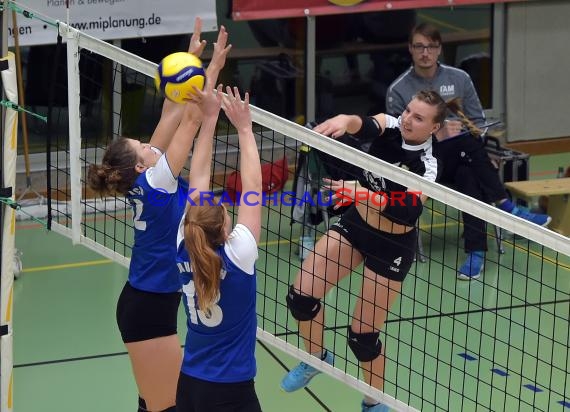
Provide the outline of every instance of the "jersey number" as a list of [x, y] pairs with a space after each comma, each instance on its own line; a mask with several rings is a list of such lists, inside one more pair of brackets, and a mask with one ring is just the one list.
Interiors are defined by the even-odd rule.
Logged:
[[146, 222], [141, 220], [140, 219], [141, 216], [143, 211], [143, 203], [141, 200], [137, 199], [131, 199], [131, 200], [134, 204], [134, 211], [135, 213], [133, 218], [134, 222], [134, 228], [138, 230], [145, 231], [146, 229]]
[[188, 284], [184, 285], [182, 289], [187, 298], [187, 305], [191, 322], [194, 324], [202, 323], [205, 327], [216, 327], [222, 322], [223, 314], [221, 307], [217, 303], [220, 298], [219, 293], [216, 300], [208, 311], [207, 313], [197, 308], [195, 299], [196, 293], [194, 281], [190, 280]]

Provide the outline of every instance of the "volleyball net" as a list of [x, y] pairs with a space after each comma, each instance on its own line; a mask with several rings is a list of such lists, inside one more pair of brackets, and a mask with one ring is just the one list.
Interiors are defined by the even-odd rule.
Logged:
[[[387, 164], [349, 145], [328, 138], [256, 107], [251, 109], [262, 165], [274, 175], [288, 175], [286, 185], [265, 197], [257, 274], [258, 338], [398, 410], [563, 410], [570, 401], [569, 314], [570, 302], [570, 239], [515, 217], [444, 186], [424, 180], [404, 169]], [[423, 245], [381, 332], [386, 361], [384, 390], [380, 391], [366, 384], [347, 342], [347, 330], [362, 281], [362, 266], [341, 282], [322, 300], [326, 316], [325, 346], [335, 354], [334, 368], [305, 353], [297, 324], [287, 309], [285, 297], [301, 266], [302, 239], [316, 241], [337, 218], [322, 196], [319, 183], [324, 176], [346, 176], [364, 169], [429, 195], [419, 226]], [[127, 267], [133, 240], [133, 214], [123, 197], [96, 198], [87, 187], [86, 174], [90, 164], [100, 163], [108, 141], [120, 135], [148, 140], [160, 116], [163, 98], [155, 91], [152, 78], [157, 65], [59, 23], [62, 41], [53, 62], [68, 73], [64, 82], [56, 85], [57, 92], [67, 96], [66, 106], [54, 108], [52, 132], [48, 143], [49, 223], [51, 229]], [[464, 259], [461, 216], [464, 211], [489, 223], [485, 270], [479, 281], [457, 282], [457, 269]], [[212, 181], [213, 192], [228, 193], [232, 173], [238, 170], [239, 150], [235, 131], [222, 112], [217, 126]], [[503, 254], [494, 246], [498, 233]]]

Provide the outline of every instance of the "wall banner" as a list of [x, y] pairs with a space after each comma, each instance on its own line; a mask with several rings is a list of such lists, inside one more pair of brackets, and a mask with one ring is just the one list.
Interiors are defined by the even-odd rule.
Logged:
[[232, 16], [234, 20], [247, 20], [281, 18], [310, 16], [377, 11], [385, 11], [402, 9], [436, 7], [441, 6], [451, 7], [455, 6], [496, 3], [504, 3], [514, 1], [526, 1], [524, 0], [393, 0], [389, 1], [383, 0], [260, 0], [233, 0]]
[[[189, 33], [193, 28], [195, 16], [200, 16], [203, 21], [203, 31], [217, 31], [216, 7], [214, 0], [73, 0], [69, 0], [69, 21], [72, 26], [90, 35], [103, 40], [158, 36]], [[18, 1], [19, 6], [37, 16], [28, 19], [23, 14], [17, 13], [17, 22], [20, 46], [30, 45], [51, 44], [56, 42], [57, 31], [37, 17], [50, 21], [55, 20], [67, 21], [66, 0], [25, 0], [22, 2]], [[9, 14], [9, 44], [13, 45], [14, 35], [11, 11]]]

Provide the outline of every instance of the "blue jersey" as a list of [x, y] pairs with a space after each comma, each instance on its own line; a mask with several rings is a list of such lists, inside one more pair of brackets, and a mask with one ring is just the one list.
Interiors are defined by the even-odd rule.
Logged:
[[134, 216], [134, 244], [132, 250], [129, 272], [129, 283], [135, 288], [149, 292], [166, 293], [179, 291], [181, 286], [175, 261], [176, 255], [176, 241], [179, 221], [184, 212], [189, 184], [181, 178], [174, 177], [167, 163], [165, 155], [162, 155], [154, 166], [138, 176], [133, 187], [127, 195], [127, 199], [133, 208]]
[[187, 319], [188, 331], [186, 337], [182, 372], [186, 375], [211, 382], [230, 383], [246, 381], [254, 378], [256, 371], [255, 352], [257, 323], [256, 316], [256, 280], [254, 263], [257, 258], [257, 245], [252, 234], [245, 226], [237, 224], [225, 244], [216, 249], [222, 260], [222, 266], [219, 298], [213, 306], [208, 314], [198, 309], [198, 305], [189, 256], [184, 246], [184, 242], [180, 235], [177, 261], [183, 286], [183, 298]]

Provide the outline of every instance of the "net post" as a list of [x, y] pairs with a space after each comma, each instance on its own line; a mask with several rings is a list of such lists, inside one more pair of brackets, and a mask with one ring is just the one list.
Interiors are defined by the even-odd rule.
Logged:
[[78, 38], [79, 36], [77, 31], [67, 29], [68, 26], [60, 25], [61, 34], [67, 39], [67, 56], [68, 90], [69, 130], [70, 172], [71, 211], [72, 221], [72, 240], [73, 244], [80, 244], [82, 214], [81, 209], [81, 161], [80, 157], [81, 145], [81, 124], [80, 101], [79, 47]]
[[[113, 62], [113, 71], [116, 78], [113, 82], [112, 99], [112, 128], [113, 132], [118, 130], [118, 136], [123, 135], [122, 129], [124, 125], [122, 124], [120, 115], [122, 108], [122, 86], [123, 74], [122, 65], [116, 62]], [[121, 39], [112, 41], [113, 45], [120, 48], [122, 43]]]
[[[1, 241], [1, 264], [0, 324], [0, 411], [9, 412], [13, 411], [13, 335], [12, 331], [13, 313], [13, 296], [14, 268], [13, 261], [15, 250], [15, 225], [16, 211], [3, 201], [1, 207], [0, 231]], [[2, 108], [1, 124], [2, 138], [2, 146], [1, 171], [2, 175], [0, 196], [13, 200], [16, 174], [17, 138], [17, 130], [18, 112], [10, 107]], [[0, 65], [2, 73], [2, 97], [13, 103], [17, 103], [18, 99], [17, 94], [15, 60], [14, 55], [3, 48], [3, 53], [0, 59]], [[6, 29], [5, 20], [3, 19], [2, 29]], [[6, 16], [5, 9], [1, 15]]]

